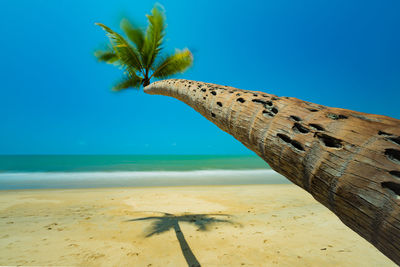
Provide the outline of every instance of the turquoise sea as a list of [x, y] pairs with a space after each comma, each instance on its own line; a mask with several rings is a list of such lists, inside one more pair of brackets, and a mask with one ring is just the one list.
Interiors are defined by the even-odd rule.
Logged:
[[262, 160], [256, 156], [231, 156], [209, 155], [0, 155], [0, 190], [21, 189], [64, 188], [120, 187], [125, 186], [162, 186], [195, 185], [240, 184], [254, 184], [289, 183], [286, 179], [274, 171]]

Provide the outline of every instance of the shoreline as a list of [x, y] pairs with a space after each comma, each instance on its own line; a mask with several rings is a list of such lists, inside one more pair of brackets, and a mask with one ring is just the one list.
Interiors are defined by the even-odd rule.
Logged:
[[186, 254], [189, 250], [195, 259], [204, 266], [259, 266], [264, 264], [282, 266], [396, 266], [371, 245], [345, 226], [334, 214], [317, 202], [306, 192], [294, 185], [273, 184], [269, 185], [237, 185], [134, 187], [79, 189], [46, 189], [2, 191], [0, 195], [0, 224], [3, 230], [0, 236], [0, 265], [59, 265], [110, 266], [123, 265], [146, 266], [187, 266]]
[[230, 187], [254, 186], [266, 186], [270, 185], [275, 186], [281, 186], [292, 185], [297, 186], [291, 183], [289, 184], [265, 184], [259, 183], [261, 184], [217, 184], [191, 185], [163, 185], [151, 186], [153, 185], [145, 186], [131, 186], [109, 187], [101, 187], [79, 188], [40, 188], [22, 189], [0, 190], [1, 193], [10, 193], [25, 192], [29, 193], [30, 191], [34, 192], [38, 192], [43, 191], [43, 192], [58, 191], [83, 191], [90, 190], [88, 191], [101, 190], [118, 190], [153, 189], [164, 189], [195, 188], [200, 188], [202, 187], [207, 188]]
[[26, 172], [0, 173], [0, 190], [34, 189], [47, 188], [57, 189], [72, 188], [96, 188], [119, 187], [158, 186], [205, 185], [224, 185], [269, 184], [292, 184], [285, 177], [270, 169], [252, 170], [254, 169], [242, 170], [225, 170], [202, 170], [180, 171], [125, 171], [103, 172]]

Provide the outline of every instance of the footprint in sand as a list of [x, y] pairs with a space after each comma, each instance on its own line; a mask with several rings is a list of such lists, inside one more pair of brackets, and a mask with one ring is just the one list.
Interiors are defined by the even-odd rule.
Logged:
[[87, 258], [91, 260], [96, 260], [100, 258], [105, 257], [105, 254], [99, 253], [96, 253], [92, 254], [88, 255], [88, 256]]
[[351, 250], [347, 249], [342, 249], [340, 250], [336, 251], [338, 252], [351, 252]]
[[125, 255], [129, 256], [139, 256], [139, 253], [134, 252], [130, 252]]
[[54, 227], [58, 225], [58, 223], [52, 223], [43, 227], [48, 229], [46, 230], [52, 230], [53, 228]]

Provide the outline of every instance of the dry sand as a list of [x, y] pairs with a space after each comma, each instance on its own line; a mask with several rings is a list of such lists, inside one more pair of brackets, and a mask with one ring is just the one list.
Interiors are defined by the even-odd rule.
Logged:
[[327, 209], [318, 203], [304, 191], [292, 185], [250, 185], [246, 186], [210, 186], [123, 188], [60, 190], [3, 191], [0, 195], [0, 265], [127, 266], [187, 266], [184, 254], [190, 263], [198, 262], [204, 266], [396, 266], [372, 246], [344, 225]]

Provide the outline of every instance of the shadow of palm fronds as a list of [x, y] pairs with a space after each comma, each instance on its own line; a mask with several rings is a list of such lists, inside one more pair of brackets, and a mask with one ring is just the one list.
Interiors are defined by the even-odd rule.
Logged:
[[[219, 223], [223, 223], [234, 224], [230, 219], [230, 215], [222, 214], [188, 214], [176, 215], [168, 213], [162, 213], [162, 216], [152, 216], [128, 220], [128, 222], [143, 221], [153, 221], [153, 222], [146, 232], [146, 237], [150, 237], [156, 235], [166, 232], [172, 229], [174, 229], [182, 251], [183, 255], [185, 258], [188, 266], [200, 266], [200, 264], [194, 255], [187, 242], [185, 238], [179, 225], [179, 222], [185, 222], [196, 225], [199, 231], [208, 231], [212, 225]], [[224, 217], [226, 218], [215, 218], [218, 216]]]
[[234, 224], [231, 220], [227, 219], [223, 219], [212, 217], [210, 216], [220, 216], [230, 218], [230, 216], [225, 214], [190, 214], [176, 215], [168, 213], [163, 213], [163, 216], [152, 216], [134, 219], [128, 220], [129, 221], [145, 221], [149, 220], [153, 222], [146, 234], [146, 237], [148, 237], [168, 231], [174, 228], [175, 224], [181, 222], [186, 222], [197, 226], [198, 230], [203, 231], [208, 231], [212, 225], [219, 223], [225, 223]]

